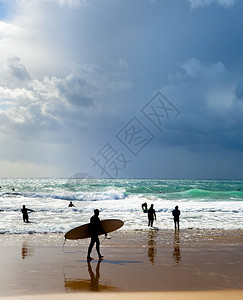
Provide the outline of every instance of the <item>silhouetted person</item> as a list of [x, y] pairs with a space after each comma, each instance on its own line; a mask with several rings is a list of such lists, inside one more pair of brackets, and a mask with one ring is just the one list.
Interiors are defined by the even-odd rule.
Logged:
[[89, 232], [91, 237], [90, 245], [89, 246], [87, 256], [87, 261], [91, 261], [93, 259], [90, 255], [93, 247], [96, 242], [96, 247], [97, 253], [99, 257], [99, 260], [102, 260], [103, 257], [100, 252], [100, 243], [99, 238], [98, 236], [100, 232], [106, 235], [107, 237], [107, 233], [103, 230], [99, 217], [99, 210], [97, 209], [94, 210], [94, 215], [91, 217], [90, 222]]
[[178, 206], [175, 206], [175, 208], [172, 212], [173, 217], [174, 215], [174, 219], [175, 231], [176, 229], [177, 227], [179, 231], [179, 223], [180, 209], [179, 211]]
[[148, 211], [148, 226], [151, 226], [152, 228], [154, 220], [156, 220], [156, 216], [155, 211], [153, 207], [153, 205], [152, 203]]
[[24, 204], [23, 207], [21, 210], [21, 211], [23, 215], [23, 222], [29, 223], [28, 216], [28, 211], [31, 211], [32, 213], [33, 210], [26, 208]]
[[71, 202], [73, 201], [71, 201], [68, 206], [69, 207], [75, 207], [73, 203]]
[[142, 204], [142, 210], [145, 212], [147, 212], [147, 203], [146, 202]]

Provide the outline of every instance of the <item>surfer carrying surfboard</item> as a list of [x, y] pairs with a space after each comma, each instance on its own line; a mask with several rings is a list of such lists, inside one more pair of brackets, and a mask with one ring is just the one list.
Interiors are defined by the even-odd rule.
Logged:
[[90, 255], [93, 247], [96, 242], [96, 250], [99, 257], [99, 261], [100, 260], [104, 259], [100, 252], [100, 243], [99, 238], [98, 236], [100, 231], [107, 236], [107, 234], [103, 229], [101, 225], [101, 222], [98, 216], [99, 216], [99, 210], [97, 209], [94, 210], [94, 215], [91, 217], [90, 222], [89, 231], [91, 238], [90, 244], [88, 248], [87, 258], [87, 262], [88, 261], [94, 260], [93, 259]]

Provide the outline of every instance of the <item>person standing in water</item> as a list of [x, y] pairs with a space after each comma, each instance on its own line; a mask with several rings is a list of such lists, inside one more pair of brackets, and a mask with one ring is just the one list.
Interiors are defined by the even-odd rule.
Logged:
[[156, 220], [156, 216], [155, 211], [153, 207], [155, 205], [151, 204], [150, 208], [148, 210], [148, 226], [151, 226], [152, 228], [154, 220]]
[[175, 206], [175, 208], [172, 212], [173, 217], [174, 215], [174, 219], [175, 231], [176, 229], [177, 227], [179, 231], [179, 223], [180, 209], [179, 211], [178, 206]]
[[21, 211], [23, 215], [23, 222], [29, 223], [28, 216], [28, 211], [33, 212], [33, 210], [26, 208], [24, 204], [23, 207], [21, 210]]
[[143, 212], [147, 212], [148, 211], [147, 207], [147, 203], [146, 202], [142, 204], [142, 208]]
[[92, 249], [95, 243], [96, 243], [96, 250], [100, 261], [101, 259], [102, 261], [103, 257], [100, 252], [100, 243], [98, 235], [101, 232], [107, 236], [107, 234], [103, 229], [101, 225], [101, 222], [98, 216], [99, 216], [99, 210], [97, 209], [94, 210], [94, 215], [92, 216], [90, 220], [90, 224], [89, 231], [91, 238], [90, 244], [88, 248], [87, 259], [87, 261], [90, 261], [94, 259], [90, 256], [91, 254]]

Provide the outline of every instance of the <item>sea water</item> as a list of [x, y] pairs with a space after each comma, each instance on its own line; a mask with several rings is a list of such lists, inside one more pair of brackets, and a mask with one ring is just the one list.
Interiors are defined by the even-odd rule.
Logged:
[[[0, 234], [64, 233], [75, 227], [89, 222], [95, 208], [100, 209], [100, 219], [116, 218], [125, 221], [122, 230], [147, 230], [147, 214], [142, 211], [141, 204], [147, 201], [148, 207], [153, 203], [157, 218], [153, 225], [159, 229], [174, 229], [172, 211], [177, 204], [181, 212], [180, 223], [182, 229], [243, 229], [243, 180], [183, 180], [119, 179], [103, 179], [83, 178], [55, 179], [45, 178], [41, 179], [29, 178], [20, 179], [12, 178], [1, 178], [0, 183]], [[29, 214], [29, 223], [23, 223], [21, 209], [23, 205], [35, 211]], [[70, 200], [76, 207], [68, 207]]]

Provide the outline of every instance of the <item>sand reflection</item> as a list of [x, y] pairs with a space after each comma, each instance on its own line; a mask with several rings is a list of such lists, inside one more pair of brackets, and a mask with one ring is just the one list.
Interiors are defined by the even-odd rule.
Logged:
[[109, 291], [114, 290], [117, 288], [111, 286], [106, 282], [104, 282], [100, 283], [100, 266], [101, 262], [99, 261], [98, 261], [94, 273], [92, 266], [93, 263], [88, 262], [87, 264], [88, 270], [89, 276], [90, 274], [90, 279], [65, 279], [65, 288], [68, 290], [75, 290], [79, 291], [83, 290], [98, 291]]
[[29, 256], [33, 256], [34, 254], [34, 248], [33, 246], [29, 246], [26, 242], [23, 242], [21, 251], [22, 257], [22, 259], [24, 259]]
[[154, 265], [157, 248], [156, 250], [156, 242], [157, 232], [154, 230], [150, 230], [148, 234], [148, 260], [150, 261], [152, 265]]
[[176, 267], [179, 263], [181, 259], [180, 242], [180, 240], [179, 231], [175, 231], [174, 236], [174, 247], [173, 256], [175, 265]]

